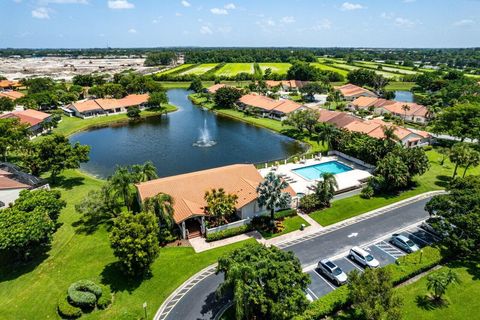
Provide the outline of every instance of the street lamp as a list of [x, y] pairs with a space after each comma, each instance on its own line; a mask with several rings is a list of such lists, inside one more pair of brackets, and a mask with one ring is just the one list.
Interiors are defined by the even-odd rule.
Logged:
[[147, 302], [144, 302], [143, 305], [143, 307], [145, 315], [145, 320], [147, 320]]

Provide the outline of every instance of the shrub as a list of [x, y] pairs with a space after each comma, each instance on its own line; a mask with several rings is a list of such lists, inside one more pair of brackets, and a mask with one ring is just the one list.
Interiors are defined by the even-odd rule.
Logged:
[[93, 308], [96, 304], [97, 300], [102, 294], [102, 289], [97, 285], [93, 282], [89, 280], [81, 280], [72, 284], [68, 289], [68, 297], [72, 304], [76, 306]]
[[374, 190], [372, 186], [368, 185], [369, 186], [364, 187], [361, 192], [360, 197], [364, 199], [369, 199], [373, 197], [374, 195]]
[[423, 148], [425, 151], [429, 151], [433, 149], [432, 145], [426, 145], [428, 146], [424, 146]]
[[320, 203], [317, 196], [314, 194], [309, 194], [311, 195], [306, 195], [300, 199], [300, 208], [303, 210], [307, 213], [311, 212], [315, 210], [320, 207]]
[[112, 296], [110, 288], [106, 286], [101, 286], [102, 291], [102, 295], [100, 297], [97, 302], [97, 307], [102, 310], [107, 308], [112, 302]]
[[73, 306], [68, 302], [67, 297], [63, 296], [59, 298], [57, 305], [57, 311], [59, 315], [63, 318], [68, 319], [75, 319], [81, 317], [82, 313], [82, 311], [80, 308]]
[[251, 230], [252, 230], [252, 228], [250, 224], [249, 224], [237, 227], [216, 232], [207, 233], [206, 240], [208, 242], [219, 240], [230, 237], [245, 233]]
[[296, 216], [297, 215], [297, 211], [294, 209], [287, 209], [279, 211], [274, 214], [275, 219], [280, 219], [288, 217]]
[[348, 301], [348, 295], [349, 291], [347, 286], [343, 286], [321, 297], [310, 304], [306, 311], [302, 315], [295, 318], [295, 320], [312, 320], [321, 319], [347, 306], [349, 302]]

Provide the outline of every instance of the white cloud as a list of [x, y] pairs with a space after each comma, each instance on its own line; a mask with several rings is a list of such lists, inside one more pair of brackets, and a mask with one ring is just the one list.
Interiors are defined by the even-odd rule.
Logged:
[[211, 13], [217, 15], [227, 15], [228, 13], [229, 12], [225, 9], [221, 8], [212, 8], [211, 10], [210, 8]]
[[398, 17], [396, 19], [395, 17], [394, 23], [396, 26], [406, 28], [411, 28], [415, 26], [415, 22], [412, 21], [406, 18]]
[[183, 16], [181, 13], [177, 12], [175, 14], [176, 17], [180, 17]]
[[200, 33], [205, 35], [209, 34], [213, 34], [213, 33], [212, 29], [208, 26], [204, 25], [205, 26], [201, 26], [200, 31]]
[[294, 23], [296, 21], [294, 17], [292, 16], [286, 16], [282, 18], [281, 17], [281, 22], [287, 24]]
[[361, 9], [366, 8], [362, 5], [357, 3], [344, 2], [341, 6], [341, 10], [345, 11], [349, 11]]
[[453, 26], [459, 27], [466, 26], [470, 26], [475, 24], [475, 21], [471, 19], [464, 19], [457, 21], [453, 23]]
[[225, 5], [224, 8], [228, 10], [232, 10], [236, 9], [236, 7], [234, 3], [229, 3]]
[[332, 26], [332, 22], [328, 19], [323, 19], [317, 23], [312, 29], [315, 31], [330, 30]]
[[32, 10], [32, 12], [31, 13], [33, 18], [42, 19], [50, 19], [50, 15], [49, 14], [50, 10], [47, 8], [43, 7], [39, 7], [39, 8]]
[[109, 0], [108, 3], [108, 7], [111, 9], [132, 9], [136, 6], [132, 3], [128, 2], [128, 0]]
[[276, 25], [275, 21], [271, 19], [267, 19], [266, 22], [267, 25], [270, 26], [274, 26]]
[[188, 1], [184, 0], [181, 1], [182, 6], [186, 7], [190, 7], [191, 5]]
[[128, 31], [128, 33], [132, 34], [136, 34], [137, 32], [137, 30], [133, 28], [130, 28]]

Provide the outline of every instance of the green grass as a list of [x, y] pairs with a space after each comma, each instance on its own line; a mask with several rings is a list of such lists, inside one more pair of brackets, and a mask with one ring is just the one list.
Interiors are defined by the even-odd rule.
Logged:
[[312, 63], [311, 65], [321, 70], [332, 71], [336, 72], [340, 74], [345, 77], [347, 76], [348, 72], [348, 71], [333, 67], [332, 65], [319, 63]]
[[[56, 129], [54, 129], [54, 132], [62, 134], [66, 136], [70, 136], [78, 132], [86, 130], [90, 128], [101, 126], [105, 126], [117, 122], [125, 122], [130, 120], [125, 113], [124, 114], [120, 114], [105, 116], [91, 118], [85, 119], [74, 117], [63, 116], [61, 121]], [[157, 111], [142, 110], [141, 115], [143, 118], [153, 116], [161, 114]], [[167, 108], [167, 112], [172, 112], [177, 110], [178, 108], [168, 103]]]
[[[454, 166], [449, 161], [445, 161], [444, 166], [440, 166], [441, 155], [434, 150], [427, 151], [431, 166], [430, 170], [422, 176], [416, 178], [417, 185], [416, 188], [403, 192], [398, 195], [376, 196], [370, 199], [363, 199], [358, 195], [333, 202], [330, 208], [314, 212], [309, 216], [323, 226], [327, 226], [361, 214], [399, 201], [425, 192], [444, 189], [448, 181], [452, 175]], [[476, 174], [480, 174], [480, 167], [468, 170], [467, 175]], [[464, 174], [461, 170], [460, 174]]]
[[[476, 266], [469, 268], [458, 266], [460, 267], [451, 267], [459, 276], [461, 283], [450, 286], [447, 291], [444, 297], [445, 304], [441, 307], [431, 303], [427, 297], [431, 293], [426, 289], [427, 277], [423, 277], [418, 281], [400, 288], [396, 289], [399, 296], [403, 298], [404, 302], [404, 306], [402, 307], [404, 319], [417, 319], [428, 320], [432, 319], [453, 320], [476, 319], [480, 313], [480, 299], [477, 298], [480, 291], [479, 268]], [[442, 272], [448, 270], [450, 267], [443, 267], [442, 269], [434, 272]]]
[[399, 82], [391, 81], [385, 88], [385, 90], [390, 91], [409, 91], [416, 85], [415, 82]]
[[253, 63], [228, 63], [220, 69], [214, 74], [217, 76], [222, 76], [231, 77], [236, 75], [240, 73], [246, 73], [253, 74], [254, 70]]
[[244, 242], [196, 254], [190, 247], [170, 247], [162, 248], [159, 257], [152, 266], [153, 276], [141, 282], [127, 281], [119, 271], [109, 243], [107, 230], [103, 227], [91, 234], [85, 234], [78, 231], [78, 224], [79, 215], [75, 212], [74, 205], [81, 202], [89, 191], [99, 188], [104, 182], [74, 170], [68, 170], [62, 177], [61, 197], [67, 201], [67, 207], [62, 212], [59, 219], [61, 226], [54, 235], [52, 246], [45, 258], [25, 265], [0, 266], [0, 319], [58, 319], [55, 308], [57, 298], [64, 294], [71, 283], [81, 279], [90, 279], [110, 286], [115, 295], [114, 303], [108, 310], [96, 311], [82, 317], [82, 319], [139, 319], [143, 316], [142, 304], [147, 301], [149, 317], [153, 316], [157, 309], [170, 293], [191, 276], [203, 268], [217, 261], [219, 256], [243, 245]]
[[162, 72], [158, 73], [160, 75], [164, 75], [179, 71], [190, 67], [193, 65], [191, 64], [183, 64], [179, 66]]
[[218, 65], [218, 63], [209, 63], [205, 64], [201, 64], [193, 68], [181, 73], [181, 75], [201, 75], [207, 72], [212, 69]]
[[272, 71], [272, 73], [282, 74], [286, 74], [291, 66], [291, 64], [289, 63], [259, 63], [259, 65], [262, 71], [265, 72], [266, 69], [270, 68]]
[[260, 231], [260, 232], [265, 239], [269, 239], [277, 237], [294, 231], [299, 230], [303, 223], [306, 227], [311, 225], [301, 217], [297, 215], [293, 216], [284, 218], [283, 223], [284, 228], [281, 232], [277, 233], [272, 233], [268, 231]]

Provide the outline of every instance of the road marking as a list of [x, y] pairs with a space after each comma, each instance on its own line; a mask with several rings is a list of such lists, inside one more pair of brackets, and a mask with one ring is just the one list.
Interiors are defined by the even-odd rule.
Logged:
[[358, 235], [358, 233], [352, 233], [348, 235], [348, 238], [357, 237]]
[[319, 273], [315, 270], [314, 269], [314, 273], [328, 285], [331, 289], [336, 290], [337, 288], [333, 285]]
[[356, 268], [362, 272], [364, 271], [363, 269], [359, 267], [356, 263], [350, 260], [349, 258], [345, 257], [344, 258], [344, 259], [354, 266]]
[[417, 239], [418, 239], [425, 244], [428, 244], [426, 245], [430, 244], [428, 241], [424, 240], [412, 233], [408, 231], [405, 232], [411, 235]]
[[[380, 250], [384, 252], [396, 260], [400, 257], [404, 255], [403, 252], [400, 251], [388, 244], [383, 241], [374, 245]], [[389, 249], [390, 249], [390, 251], [386, 250]], [[393, 255], [396, 254], [398, 255]]]
[[309, 288], [307, 288], [307, 290], [309, 293], [310, 294], [314, 297], [312, 298], [318, 299], [318, 296]]

